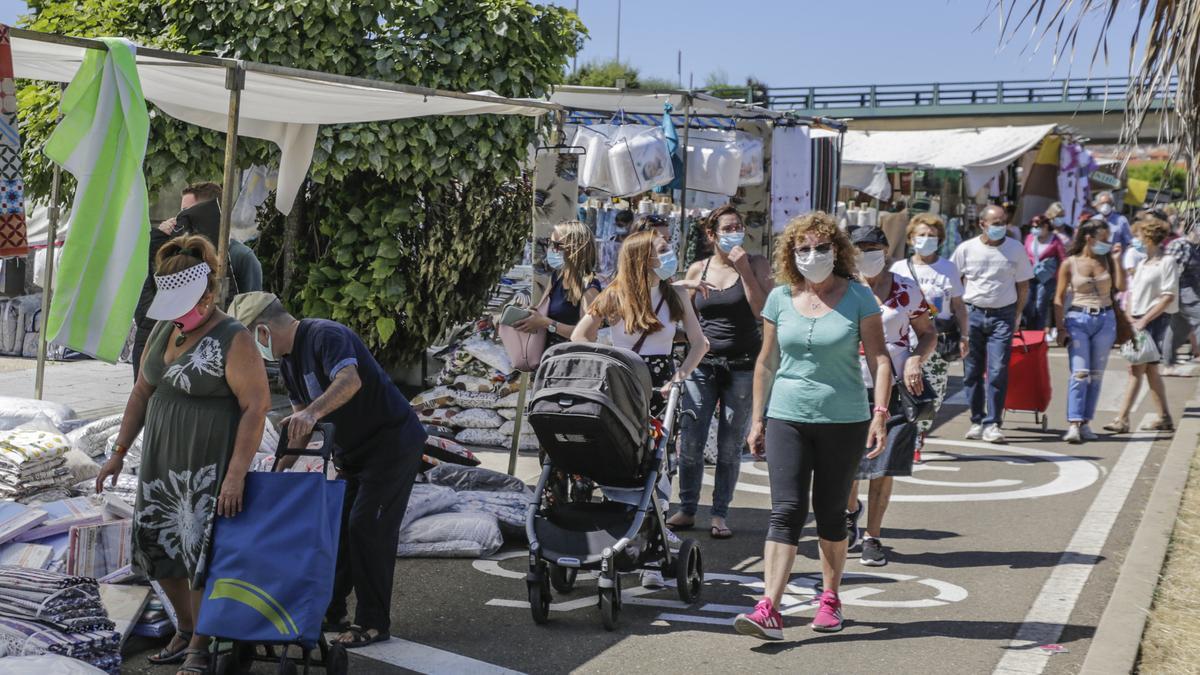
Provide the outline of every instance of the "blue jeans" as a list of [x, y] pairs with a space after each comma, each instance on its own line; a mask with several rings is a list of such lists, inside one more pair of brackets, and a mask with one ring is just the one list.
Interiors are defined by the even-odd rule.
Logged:
[[1015, 304], [1003, 308], [989, 309], [970, 307], [968, 315], [968, 353], [964, 363], [964, 386], [970, 403], [972, 424], [1001, 424], [1003, 417], [1003, 412], [1007, 389], [1008, 368], [1011, 355], [1011, 346], [1016, 320]]
[[679, 474], [680, 508], [685, 515], [694, 516], [697, 510], [704, 472], [704, 452], [715, 410], [720, 406], [718, 429], [718, 454], [711, 512], [712, 517], [726, 517], [740, 473], [741, 456], [750, 425], [752, 409], [753, 369], [728, 369], [703, 363], [693, 371], [685, 384], [683, 410], [695, 412], [695, 418], [687, 414], [682, 415]]
[[1084, 312], [1067, 311], [1064, 322], [1071, 339], [1068, 348], [1071, 373], [1068, 386], [1067, 416], [1069, 422], [1090, 422], [1094, 417], [1103, 377], [1109, 355], [1116, 338], [1116, 319], [1113, 310], [1109, 309], [1095, 316]]
[[1044, 282], [1040, 281], [1035, 277], [1029, 281], [1029, 290], [1028, 301], [1024, 309], [1025, 327], [1032, 330], [1044, 330], [1053, 324], [1053, 305], [1058, 280], [1054, 278]]

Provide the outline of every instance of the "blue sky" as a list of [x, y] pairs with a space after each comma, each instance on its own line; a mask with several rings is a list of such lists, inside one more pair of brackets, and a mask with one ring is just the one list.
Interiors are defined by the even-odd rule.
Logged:
[[[1066, 65], [1053, 68], [1049, 46], [1031, 55], [1024, 37], [1001, 49], [997, 17], [988, 13], [995, 0], [839, 0], [835, 2], [810, 0], [621, 0], [621, 57], [647, 75], [675, 79], [678, 49], [683, 51], [683, 85], [693, 73], [696, 86], [702, 86], [710, 73], [723, 72], [730, 82], [739, 83], [750, 74], [775, 87], [967, 81], [1005, 79], [1039, 79], [1067, 74]], [[616, 53], [618, 0], [579, 0], [579, 13], [591, 32], [578, 61], [612, 58]], [[1100, 63], [1090, 70], [1097, 76], [1124, 76], [1128, 69], [1126, 44], [1136, 19], [1131, 2], [1117, 19], [1109, 64]], [[1071, 75], [1087, 76], [1098, 16], [1088, 22], [1094, 31], [1085, 33]], [[0, 21], [10, 23], [25, 10], [25, 2], [0, 0]], [[576, 0], [553, 0], [554, 4], [574, 8]]]

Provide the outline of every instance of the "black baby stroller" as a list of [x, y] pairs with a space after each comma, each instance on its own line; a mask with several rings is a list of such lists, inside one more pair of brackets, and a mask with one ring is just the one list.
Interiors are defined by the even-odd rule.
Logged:
[[[599, 605], [603, 624], [607, 630], [615, 629], [621, 605], [620, 574], [651, 568], [655, 563], [666, 578], [675, 577], [680, 600], [690, 604], [699, 598], [703, 583], [701, 552], [696, 540], [685, 539], [677, 552], [672, 551], [667, 541], [664, 514], [654, 492], [678, 427], [681, 386], [672, 387], [661, 423], [651, 423], [649, 410], [652, 388], [648, 367], [634, 351], [593, 344], [566, 343], [547, 350], [535, 377], [527, 416], [547, 457], [527, 515], [527, 535], [530, 542], [530, 569], [526, 578], [533, 619], [540, 624], [548, 620], [552, 589], [569, 593], [579, 570], [599, 572]], [[582, 475], [605, 487], [640, 489], [637, 506], [613, 501], [550, 503], [545, 498], [547, 483], [556, 470]]]

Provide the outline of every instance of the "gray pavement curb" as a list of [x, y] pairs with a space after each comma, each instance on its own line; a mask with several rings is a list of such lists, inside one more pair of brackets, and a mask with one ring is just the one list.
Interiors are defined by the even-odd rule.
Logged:
[[1109, 601], [1099, 623], [1081, 671], [1087, 673], [1126, 675], [1135, 669], [1143, 634], [1176, 521], [1192, 458], [1200, 441], [1200, 386], [1186, 406], [1162, 465]]

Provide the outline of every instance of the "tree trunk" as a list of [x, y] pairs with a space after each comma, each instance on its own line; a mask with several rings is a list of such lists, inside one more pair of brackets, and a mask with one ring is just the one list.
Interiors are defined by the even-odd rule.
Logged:
[[292, 285], [295, 275], [299, 244], [303, 222], [303, 214], [305, 203], [305, 195], [302, 189], [296, 200], [292, 210], [285, 219], [283, 247], [283, 272], [282, 295], [286, 298], [291, 296]]

